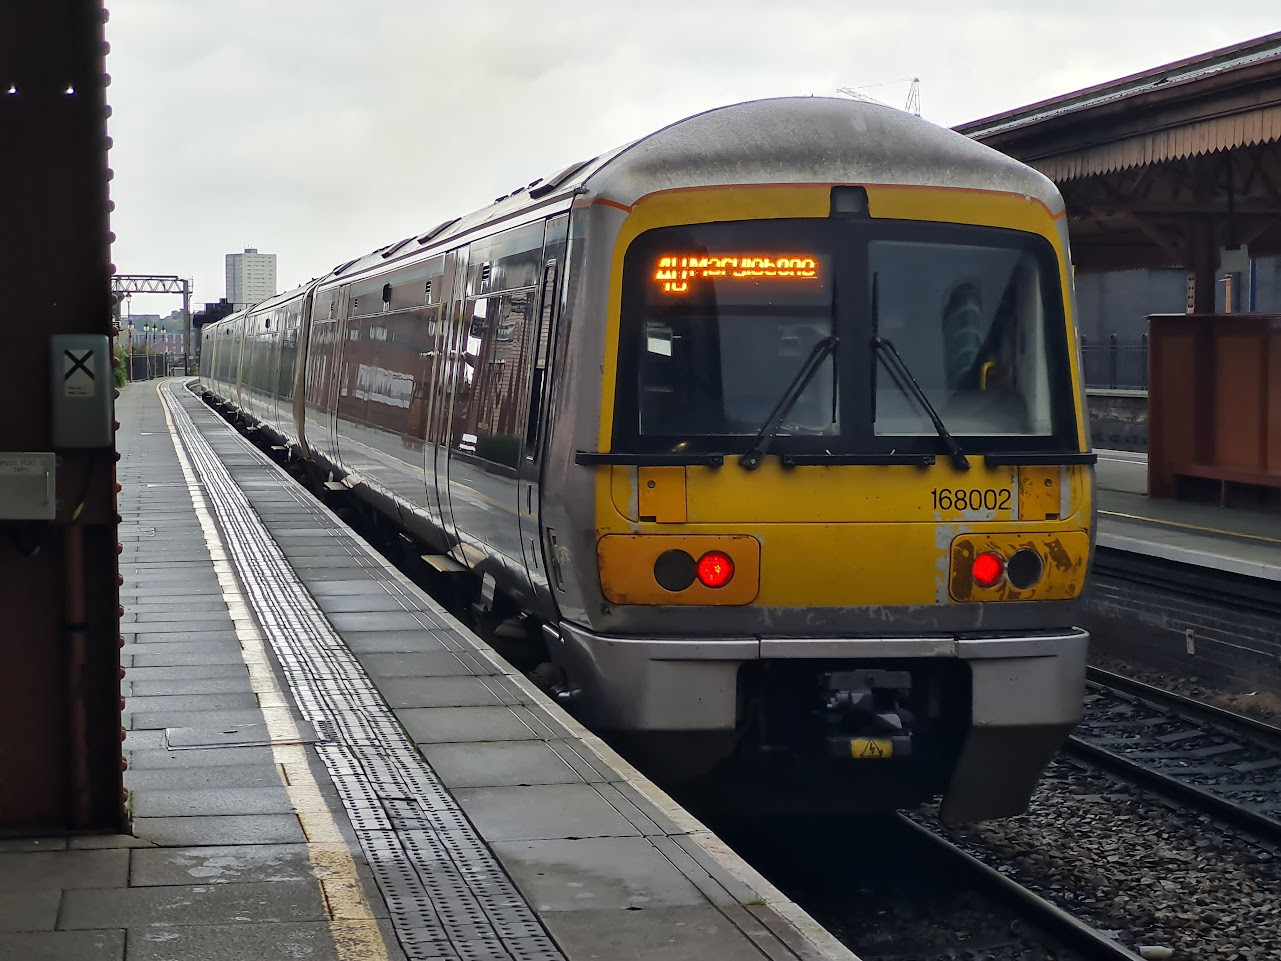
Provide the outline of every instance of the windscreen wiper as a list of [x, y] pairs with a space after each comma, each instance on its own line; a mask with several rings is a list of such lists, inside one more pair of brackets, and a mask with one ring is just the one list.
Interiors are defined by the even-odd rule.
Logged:
[[770, 442], [776, 435], [783, 420], [810, 382], [824, 359], [829, 355], [835, 356], [838, 344], [838, 337], [828, 336], [818, 342], [780, 398], [778, 402], [759, 432], [751, 449], [740, 456], [739, 463], [744, 469], [753, 470], [758, 468]]
[[[872, 339], [872, 347], [887, 368], [925, 409], [952, 460], [953, 465], [960, 471], [968, 471], [971, 467], [970, 463], [953, 436], [946, 427], [925, 393], [916, 380], [895, 346], [890, 340], [877, 336]], [[892, 357], [894, 364], [889, 363]]]

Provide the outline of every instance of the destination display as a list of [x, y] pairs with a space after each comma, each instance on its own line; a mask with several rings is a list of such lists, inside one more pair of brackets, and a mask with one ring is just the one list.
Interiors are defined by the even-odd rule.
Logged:
[[728, 282], [784, 282], [812, 287], [821, 285], [820, 260], [813, 255], [785, 253], [747, 253], [722, 255], [665, 253], [658, 256], [653, 275], [655, 286], [662, 293], [677, 296], [689, 292], [693, 285], [701, 281]]

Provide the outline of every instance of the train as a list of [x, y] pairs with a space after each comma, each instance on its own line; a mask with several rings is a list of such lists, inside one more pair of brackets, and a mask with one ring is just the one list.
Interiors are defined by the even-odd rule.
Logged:
[[815, 96], [749, 101], [702, 112], [528, 184], [480, 209], [341, 264], [307, 284], [202, 327], [198, 390], [302, 479], [380, 532], [489, 627], [501, 649], [586, 723], [681, 781], [726, 774], [742, 796], [767, 783], [853, 811], [884, 810], [935, 800], [949, 823], [1022, 813], [1044, 769], [1081, 716], [1088, 636], [1073, 620], [1093, 555], [1094, 492], [1064, 201], [1051, 181], [1033, 169], [956, 133], [882, 104]]

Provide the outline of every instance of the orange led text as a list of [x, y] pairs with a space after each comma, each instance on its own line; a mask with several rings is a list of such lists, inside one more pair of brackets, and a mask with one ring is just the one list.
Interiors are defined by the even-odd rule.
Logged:
[[654, 279], [665, 293], [682, 293], [688, 291], [692, 280], [757, 279], [817, 280], [819, 274], [817, 261], [813, 257], [784, 255], [694, 256], [665, 255], [659, 258]]

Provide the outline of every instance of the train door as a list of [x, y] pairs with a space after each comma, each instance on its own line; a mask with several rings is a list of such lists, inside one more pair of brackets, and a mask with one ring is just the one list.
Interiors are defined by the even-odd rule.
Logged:
[[348, 366], [351, 354], [345, 349], [349, 322], [350, 284], [344, 284], [339, 289], [337, 299], [331, 374], [328, 379], [327, 392], [323, 414], [326, 422], [327, 447], [324, 454], [333, 465], [341, 464], [338, 441], [338, 415], [341, 396], [350, 391]]
[[549, 422], [553, 347], [567, 241], [568, 214], [548, 220], [543, 255], [544, 259], [532, 323], [528, 332], [532, 359], [522, 455], [519, 461], [518, 513], [522, 554], [533, 595], [533, 608], [545, 617], [555, 617], [556, 609], [541, 545], [541, 480], [544, 443]]
[[449, 452], [456, 382], [461, 376], [459, 369], [464, 361], [459, 352], [459, 343], [465, 344], [465, 331], [460, 338], [459, 328], [465, 300], [466, 247], [446, 254], [442, 284], [442, 303], [435, 328], [432, 348], [435, 364], [432, 378], [427, 440], [425, 446], [425, 471], [429, 508], [446, 541], [446, 550], [458, 560], [463, 560], [455, 551], [458, 540], [449, 499]]
[[450, 508], [458, 541], [454, 556], [476, 572], [493, 577], [493, 586], [525, 605], [531, 601], [531, 588], [521, 543], [519, 474], [527, 427], [530, 376], [533, 369], [537, 305], [545, 241], [545, 224], [542, 220], [508, 229], [475, 241], [469, 246], [459, 314], [451, 328], [456, 367], [449, 439], [448, 486]]
[[267, 327], [265, 345], [269, 347], [269, 358], [263, 384], [266, 412], [263, 419], [274, 426], [280, 427], [280, 372], [285, 331], [284, 327], [285, 309], [277, 308], [270, 313], [266, 322]]
[[236, 405], [243, 409], [246, 404], [245, 388], [246, 372], [245, 365], [246, 361], [245, 342], [249, 335], [250, 316], [246, 313], [238, 322], [232, 338], [232, 349], [235, 359], [234, 372], [235, 370], [234, 388], [230, 397]]

